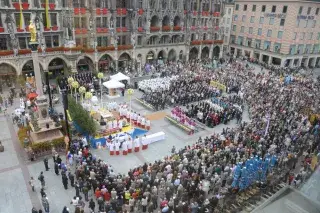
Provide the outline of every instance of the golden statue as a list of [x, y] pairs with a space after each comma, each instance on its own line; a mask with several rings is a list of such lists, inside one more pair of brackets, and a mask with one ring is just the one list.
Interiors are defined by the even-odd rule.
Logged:
[[37, 33], [35, 24], [31, 21], [30, 22], [29, 27], [29, 31], [31, 35], [30, 42], [36, 42], [37, 40]]

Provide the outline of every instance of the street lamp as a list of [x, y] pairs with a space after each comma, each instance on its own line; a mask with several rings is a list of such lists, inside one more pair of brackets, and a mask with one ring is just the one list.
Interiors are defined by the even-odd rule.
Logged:
[[[75, 82], [71, 82], [73, 83], [71, 84], [74, 89], [76, 98], [76, 103], [77, 101], [77, 88], [79, 88], [79, 83], [77, 81], [73, 81]], [[71, 90], [72, 90], [72, 89], [71, 88]]]
[[131, 113], [130, 115], [132, 108], [132, 95], [134, 94], [134, 90], [132, 89], [128, 89], [127, 92], [129, 96], [130, 101], [130, 114], [129, 112], [130, 120], [130, 127], [132, 127], [132, 123], [131, 116], [132, 118]]
[[81, 103], [83, 103], [83, 96], [86, 91], [86, 88], [84, 86], [80, 86], [79, 88], [80, 98]]
[[[69, 129], [68, 116], [67, 112], [68, 108], [68, 94], [67, 89], [62, 89], [61, 92], [62, 92], [63, 100], [63, 105], [65, 118], [66, 128], [66, 134], [68, 137], [70, 141], [71, 139], [71, 137]], [[70, 143], [68, 144], [69, 146], [70, 149]]]
[[100, 109], [102, 106], [102, 79], [104, 76], [105, 75], [101, 72], [99, 72], [97, 76], [99, 80], [100, 86]]

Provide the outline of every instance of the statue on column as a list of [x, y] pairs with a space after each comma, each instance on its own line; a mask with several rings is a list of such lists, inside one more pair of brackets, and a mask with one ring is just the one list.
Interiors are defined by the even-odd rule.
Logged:
[[30, 22], [29, 27], [30, 37], [31, 35], [30, 42], [36, 42], [37, 40], [37, 32], [35, 24], [31, 21]]

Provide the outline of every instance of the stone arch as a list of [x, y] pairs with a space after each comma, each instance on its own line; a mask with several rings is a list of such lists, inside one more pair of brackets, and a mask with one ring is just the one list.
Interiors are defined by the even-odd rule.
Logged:
[[213, 57], [215, 57], [219, 58], [220, 52], [220, 47], [219, 46], [215, 46], [213, 49], [213, 55], [212, 53]]
[[151, 50], [147, 53], [146, 58], [146, 62], [150, 63], [151, 62], [156, 59], [157, 56], [156, 55], [154, 51], [152, 50]]
[[[6, 72], [4, 71], [8, 71], [9, 73], [13, 73], [13, 71], [16, 75], [20, 75], [21, 73], [21, 72], [15, 64], [14, 64], [10, 61], [1, 61], [0, 64], [0, 73], [3, 74]], [[10, 70], [9, 68], [14, 68]]]
[[181, 26], [181, 18], [179, 16], [175, 16], [173, 22], [174, 26]]
[[89, 71], [90, 72], [94, 72], [95, 70], [94, 65], [94, 61], [89, 57], [85, 55], [83, 55], [77, 58], [77, 71], [80, 72], [85, 72]]
[[193, 47], [193, 49], [192, 47], [189, 53], [189, 59], [197, 59], [198, 57], [199, 51], [197, 47]]
[[143, 27], [143, 21], [142, 17], [139, 17], [137, 22], [138, 26], [139, 27]]
[[177, 57], [176, 55], [176, 51], [173, 49], [171, 49], [168, 54], [168, 60], [171, 61], [176, 61]]
[[[33, 65], [33, 60], [31, 59], [27, 60], [25, 60], [21, 65], [21, 72], [23, 70], [24, 66], [28, 63], [32, 62]], [[41, 64], [43, 63], [39, 61], [40, 67], [40, 69], [44, 70], [42, 69], [45, 68], [44, 64]]]
[[129, 53], [128, 52], [124, 52], [122, 53], [121, 53], [118, 59], [118, 66], [121, 70], [121, 68], [123, 69], [127, 69], [127, 67], [130, 71], [132, 69], [129, 69], [129, 66], [131, 66], [131, 61], [132, 59]]
[[98, 60], [99, 61], [105, 56], [109, 57], [113, 60], [111, 61], [114, 61], [114, 58], [112, 57], [113, 56], [107, 53], [102, 53], [104, 54], [101, 54]]
[[157, 55], [157, 59], [162, 60], [167, 58], [167, 52], [166, 54], [165, 50], [160, 50]]
[[[34, 75], [34, 69], [33, 60], [31, 59], [29, 60], [24, 61], [24, 62], [21, 66], [21, 74], [30, 74]], [[44, 69], [44, 65], [40, 62], [39, 61], [40, 73], [42, 74]]]
[[170, 17], [167, 15], [163, 17], [162, 22], [162, 26], [169, 26], [170, 24]]
[[110, 54], [105, 53], [103, 54], [99, 57], [98, 64], [98, 68], [99, 72], [105, 72], [109, 70], [112, 72], [113, 70], [114, 64], [114, 60]]
[[65, 69], [67, 72], [68, 68], [68, 63], [64, 58], [64, 57], [57, 56], [57, 57], [50, 58], [52, 59], [47, 63], [47, 68], [49, 76], [49, 78], [55, 78], [61, 75], [65, 75]]
[[159, 21], [160, 23], [159, 18], [159, 17], [155, 15], [153, 16], [152, 17], [150, 22], [150, 26], [153, 27], [159, 27]]
[[201, 59], [205, 59], [210, 57], [209, 56], [210, 51], [209, 47], [205, 46], [206, 47], [202, 48], [201, 55]]
[[[93, 64], [95, 60], [92, 56], [92, 55], [85, 53], [81, 55], [88, 58], [93, 62]], [[93, 53], [93, 55], [94, 55], [94, 54]], [[78, 59], [79, 59], [79, 58], [78, 57]], [[78, 62], [78, 61], [77, 60], [77, 62]]]
[[47, 64], [48, 64], [48, 68], [50, 64], [50, 63], [56, 59], [61, 59], [66, 65], [70, 65], [68, 63], [68, 61], [65, 57], [61, 56], [55, 56], [51, 58]]

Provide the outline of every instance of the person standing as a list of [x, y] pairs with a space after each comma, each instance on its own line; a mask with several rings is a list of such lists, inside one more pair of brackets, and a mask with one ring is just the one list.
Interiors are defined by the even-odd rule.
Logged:
[[38, 179], [41, 183], [41, 186], [44, 187], [45, 187], [45, 181], [44, 177], [43, 172], [41, 172], [38, 178]]
[[95, 203], [91, 197], [89, 204], [89, 207], [92, 211], [93, 213], [95, 210]]
[[54, 167], [55, 173], [58, 177], [59, 173], [59, 166], [57, 162], [55, 162]]
[[32, 208], [32, 213], [38, 213], [38, 210], [35, 209], [35, 207]]
[[64, 175], [66, 174], [62, 175], [62, 182], [64, 186], [64, 187], [67, 191], [68, 187], [68, 179], [66, 175]]
[[44, 196], [43, 198], [42, 196], [42, 204], [45, 212], [48, 213], [49, 213], [49, 205], [48, 198]]
[[45, 166], [46, 171], [49, 171], [50, 168], [48, 166], [48, 159], [45, 157], [43, 161]]
[[71, 186], [72, 187], [74, 187], [74, 176], [70, 171], [69, 174], [68, 174]]

